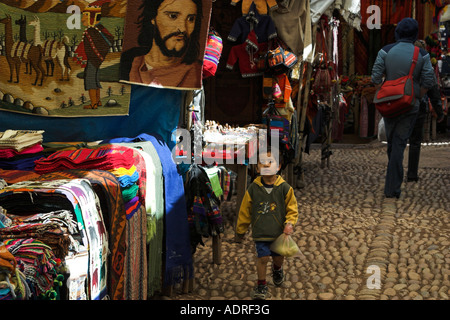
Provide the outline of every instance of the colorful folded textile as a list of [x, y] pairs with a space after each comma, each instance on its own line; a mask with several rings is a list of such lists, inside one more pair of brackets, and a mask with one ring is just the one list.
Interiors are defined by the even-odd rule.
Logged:
[[115, 168], [123, 167], [127, 169], [131, 168], [134, 163], [133, 158], [133, 151], [132, 149], [120, 151], [107, 147], [89, 149], [87, 148], [75, 150], [65, 150], [56, 152], [43, 159], [36, 161], [36, 166], [35, 171], [41, 174], [56, 171], [71, 169], [88, 169], [111, 170]]
[[43, 139], [43, 135], [44, 131], [40, 130], [41, 131], [27, 130], [7, 130], [4, 132], [0, 132], [0, 149], [8, 149], [12, 148], [18, 152], [24, 151], [23, 150], [38, 143], [42, 143]]
[[[164, 208], [164, 187], [161, 162], [155, 148], [150, 141], [139, 141], [135, 142], [129, 142], [117, 143], [117, 145], [135, 148], [145, 161], [146, 174], [145, 185], [145, 206], [147, 222], [146, 238], [148, 251], [148, 296], [153, 296], [156, 291], [161, 291], [162, 261], [163, 230]], [[125, 197], [124, 190], [122, 195]]]
[[10, 222], [8, 227], [0, 228], [0, 240], [7, 239], [33, 238], [41, 241], [51, 247], [56, 257], [62, 260], [69, 254], [69, 246], [73, 244], [77, 245], [71, 235], [78, 233], [77, 223], [73, 220], [71, 211], [65, 210], [61, 210], [52, 212], [35, 214], [28, 216], [23, 216], [7, 214], [7, 218], [9, 218]]
[[70, 240], [68, 234], [64, 232], [56, 222], [50, 222], [52, 223], [40, 224], [41, 223], [31, 224], [17, 225], [9, 227], [0, 228], [0, 240], [13, 239], [25, 239], [32, 238], [40, 241], [49, 246], [56, 257], [63, 260], [67, 255], [69, 251]]
[[122, 194], [124, 202], [126, 203], [130, 201], [135, 197], [137, 196], [139, 190], [139, 186], [135, 184], [125, 188], [122, 188]]
[[165, 217], [166, 251], [164, 277], [163, 281], [165, 285], [172, 285], [184, 278], [188, 278], [193, 276], [193, 269], [192, 258], [189, 235], [189, 228], [184, 191], [183, 179], [179, 173], [176, 165], [173, 159], [171, 150], [163, 139], [157, 135], [142, 134], [134, 138], [119, 138], [106, 141], [110, 143], [150, 141], [157, 153], [161, 162], [164, 180], [165, 210]]
[[127, 175], [117, 176], [119, 182], [123, 188], [129, 187], [137, 182], [139, 178], [139, 174], [136, 170], [132, 175]]
[[137, 169], [135, 165], [132, 165], [131, 167], [127, 169], [122, 167], [118, 167], [108, 170], [110, 172], [116, 176], [117, 177], [126, 176], [126, 175], [130, 176], [136, 173]]
[[130, 202], [125, 203], [125, 209], [127, 220], [131, 219], [133, 216], [137, 211], [141, 205], [140, 201], [139, 203], [139, 198], [140, 197], [136, 196], [129, 201]]
[[9, 158], [17, 156], [17, 155], [30, 154], [42, 152], [44, 149], [41, 143], [37, 143], [37, 144], [30, 146], [19, 152], [12, 148], [4, 149], [0, 149], [0, 158]]

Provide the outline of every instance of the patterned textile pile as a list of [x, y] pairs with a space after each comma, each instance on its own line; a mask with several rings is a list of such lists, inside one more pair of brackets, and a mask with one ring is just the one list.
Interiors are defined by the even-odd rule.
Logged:
[[41, 241], [29, 238], [31, 239], [10, 239], [0, 243], [0, 300], [60, 300], [60, 289], [63, 284], [64, 275], [60, 273], [60, 260], [55, 257], [51, 248]]
[[[10, 226], [4, 227], [0, 227], [0, 240], [13, 239], [21, 239], [32, 238], [41, 241], [50, 247], [56, 257], [62, 260], [69, 254], [69, 246], [77, 241], [73, 237], [78, 231], [77, 223], [72, 218], [72, 213], [67, 210], [53, 211], [55, 212], [33, 214], [29, 216], [22, 216], [5, 213], [5, 219], [11, 220]], [[0, 212], [0, 220], [2, 219], [2, 215]]]
[[73, 179], [83, 178], [89, 180], [99, 198], [100, 205], [108, 235], [108, 239], [110, 254], [108, 258], [108, 265], [111, 266], [108, 273], [108, 292], [112, 300], [120, 300], [124, 299], [124, 286], [125, 270], [123, 265], [126, 252], [126, 232], [125, 230], [126, 218], [124, 214], [124, 207], [120, 185], [117, 179], [113, 174], [106, 171], [98, 170], [70, 170], [66, 171], [48, 173], [40, 176], [34, 179], [43, 181], [48, 180]]
[[[63, 270], [54, 273], [54, 287], [38, 294], [46, 296], [51, 290], [63, 299], [76, 300], [109, 298], [113, 300], [144, 300], [161, 290], [163, 285], [168, 286], [193, 276], [192, 256], [189, 244], [189, 228], [184, 195], [183, 180], [172, 158], [171, 151], [160, 137], [144, 134], [135, 138], [121, 138], [97, 144], [46, 143], [43, 147], [45, 156], [35, 161], [34, 171], [0, 169], [0, 177], [4, 178], [0, 195], [0, 207], [5, 208], [5, 214], [0, 215], [0, 241], [15, 241], [30, 240], [42, 243], [61, 264], [55, 268]], [[209, 186], [220, 191], [220, 199], [227, 197], [230, 192], [229, 181], [220, 172], [210, 174], [214, 183]], [[209, 220], [221, 223], [218, 198]], [[31, 286], [26, 299], [35, 299]], [[16, 299], [24, 296], [16, 289]], [[10, 275], [11, 283], [19, 276]], [[56, 290], [58, 282], [64, 285]]]
[[[42, 174], [62, 170], [72, 170], [76, 169], [109, 171], [116, 178], [120, 186], [126, 220], [125, 241], [127, 248], [124, 252], [123, 280], [124, 290], [122, 297], [119, 292], [114, 292], [115, 298], [120, 299], [147, 299], [147, 284], [146, 273], [147, 265], [146, 242], [146, 224], [145, 204], [146, 190], [145, 186], [146, 174], [145, 161], [141, 154], [133, 148], [116, 145], [103, 144], [74, 150], [58, 150], [47, 157], [36, 162], [36, 172]], [[120, 291], [122, 284], [116, 283]], [[122, 275], [118, 275], [115, 280], [119, 280]]]
[[[68, 296], [77, 299], [102, 299], [106, 294], [108, 241], [99, 201], [88, 180], [82, 179], [75, 179], [71, 180], [35, 181], [23, 181], [8, 186], [0, 190], [0, 205], [6, 210], [9, 217], [16, 225], [7, 226], [5, 230], [0, 231], [1, 238], [7, 243], [21, 243], [29, 240], [42, 242], [50, 250], [53, 257], [61, 257], [70, 275], [67, 284]], [[42, 286], [40, 294], [47, 288]], [[84, 288], [86, 280], [88, 289]]]
[[[59, 262], [54, 255], [52, 249], [41, 241], [30, 239], [15, 239], [5, 241], [5, 246], [14, 257], [17, 263], [15, 272], [19, 275], [16, 279], [15, 291], [17, 292], [16, 296], [25, 299], [55, 299], [54, 281], [57, 277], [57, 266]], [[13, 291], [10, 291], [11, 296], [14, 297]]]
[[39, 159], [44, 157], [42, 144], [43, 138], [43, 131], [10, 130], [6, 130], [5, 132], [0, 132], [0, 168], [8, 170], [27, 170], [29, 171], [34, 169], [34, 162]]

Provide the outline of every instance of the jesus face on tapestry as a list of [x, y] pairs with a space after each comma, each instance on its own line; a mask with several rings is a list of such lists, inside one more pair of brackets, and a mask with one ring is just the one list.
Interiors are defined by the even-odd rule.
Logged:
[[154, 40], [160, 51], [165, 57], [173, 57], [178, 58], [183, 57], [186, 52], [188, 45], [194, 30], [197, 14], [197, 6], [191, 0], [171, 1], [166, 0], [161, 5], [155, 18], [151, 20], [151, 22], [155, 29], [155, 36]]
[[[139, 8], [141, 12], [136, 23], [140, 27], [136, 41], [138, 45], [127, 50], [121, 56], [121, 81], [152, 86], [182, 89], [201, 89], [201, 81], [202, 65], [210, 10], [205, 10], [209, 16], [204, 15], [204, 2], [208, 3], [208, 0], [143, 0]], [[129, 40], [127, 33], [130, 29], [129, 18], [134, 16], [127, 13], [127, 26], [125, 30], [125, 41]]]

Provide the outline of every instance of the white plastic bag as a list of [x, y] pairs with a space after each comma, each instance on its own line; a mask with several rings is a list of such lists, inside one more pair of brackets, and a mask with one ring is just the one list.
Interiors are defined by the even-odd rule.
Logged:
[[282, 233], [270, 246], [270, 250], [276, 253], [286, 257], [294, 257], [302, 255], [302, 254], [299, 248], [291, 236], [284, 233]]
[[384, 119], [385, 118], [381, 118], [378, 125], [378, 141], [383, 142], [383, 141], [387, 141], [385, 128]]

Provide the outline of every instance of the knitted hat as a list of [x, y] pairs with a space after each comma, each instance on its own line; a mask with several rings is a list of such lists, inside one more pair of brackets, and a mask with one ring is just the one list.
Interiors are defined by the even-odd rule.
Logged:
[[419, 30], [418, 23], [415, 19], [409, 18], [403, 18], [398, 24], [395, 30], [395, 37], [396, 41], [401, 40], [408, 40], [413, 41], [413, 42], [417, 40], [418, 32]]

